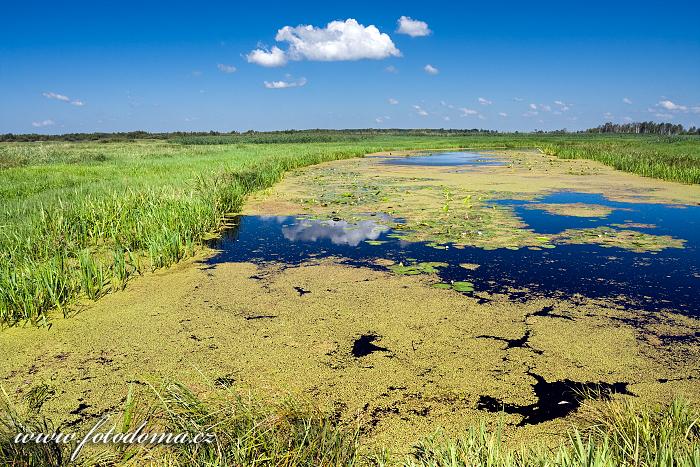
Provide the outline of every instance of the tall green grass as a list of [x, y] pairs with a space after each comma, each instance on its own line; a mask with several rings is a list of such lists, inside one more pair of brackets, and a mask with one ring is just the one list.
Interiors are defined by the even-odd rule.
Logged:
[[[3, 182], [0, 187], [0, 324], [11, 325], [23, 322], [47, 324], [50, 310], [67, 311], [70, 301], [80, 296], [96, 299], [109, 292], [122, 289], [130, 278], [143, 272], [166, 267], [193, 254], [206, 236], [217, 230], [226, 215], [238, 211], [249, 192], [271, 186], [289, 170], [326, 161], [358, 156], [397, 145], [395, 141], [297, 144], [249, 144], [192, 146], [150, 141], [123, 143], [32, 143], [0, 145], [0, 166], [8, 167], [0, 172]], [[423, 146], [430, 141], [406, 140], [397, 144], [402, 147]], [[443, 145], [454, 145], [455, 141], [444, 141]]]
[[[47, 324], [50, 310], [68, 311], [70, 302], [80, 296], [96, 299], [109, 292], [122, 289], [131, 277], [150, 270], [166, 267], [193, 254], [208, 234], [216, 231], [225, 215], [239, 210], [246, 196], [252, 191], [271, 186], [288, 171], [302, 166], [384, 150], [462, 147], [473, 148], [540, 148], [559, 157], [588, 157], [634, 173], [690, 183], [700, 183], [700, 137], [696, 137], [528, 135], [422, 136], [391, 136], [279, 133], [239, 137], [235, 143], [208, 137], [189, 137], [180, 143], [163, 141], [134, 141], [114, 143], [0, 143], [0, 326], [21, 323]], [[321, 142], [306, 141], [317, 137]]]
[[[231, 388], [218, 388], [209, 391], [209, 396], [201, 398], [179, 382], [166, 382], [162, 385], [151, 386], [148, 393], [130, 391], [121, 414], [110, 421], [103, 431], [113, 425], [118, 433], [132, 432], [145, 421], [149, 433], [214, 433], [213, 442], [208, 444], [157, 445], [153, 444], [89, 447], [80, 453], [77, 465], [122, 466], [127, 465], [198, 466], [340, 466], [363, 465], [417, 467], [527, 467], [531, 466], [592, 467], [642, 466], [647, 467], [700, 466], [700, 421], [698, 412], [683, 400], [677, 399], [662, 407], [642, 406], [628, 400], [611, 401], [584, 408], [579, 415], [579, 422], [562, 435], [562, 440], [554, 445], [535, 440], [519, 444], [505, 442], [501, 424], [490, 430], [484, 422], [467, 429], [462, 436], [452, 438], [440, 433], [417, 442], [409, 456], [393, 454], [387, 449], [368, 449], [362, 445], [361, 420], [343, 422], [334, 415], [320, 411], [311, 404], [288, 401], [276, 404], [262, 403], [249, 396], [242, 396]], [[67, 466], [76, 444], [15, 444], [13, 439], [17, 433], [31, 430], [49, 433], [58, 426], [40, 414], [41, 404], [50, 395], [39, 386], [21, 403], [11, 400], [5, 393], [0, 401], [0, 464], [18, 466], [42, 465]]]
[[700, 184], [700, 149], [697, 137], [651, 137], [638, 140], [621, 138], [601, 141], [547, 143], [540, 146], [545, 153], [567, 159], [588, 159], [598, 161], [622, 171], [634, 173], [643, 176], [691, 184]]

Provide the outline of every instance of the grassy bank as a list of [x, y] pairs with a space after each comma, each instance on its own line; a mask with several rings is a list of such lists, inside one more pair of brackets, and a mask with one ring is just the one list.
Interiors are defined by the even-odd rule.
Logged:
[[628, 400], [600, 402], [583, 408], [579, 422], [556, 444], [546, 445], [536, 441], [521, 445], [508, 444], [503, 440], [499, 426], [488, 428], [484, 423], [468, 429], [459, 437], [451, 438], [439, 433], [417, 443], [410, 454], [396, 454], [380, 449], [366, 450], [362, 445], [363, 420], [344, 422], [307, 404], [300, 404], [289, 401], [273, 405], [261, 403], [247, 396], [243, 397], [229, 387], [219, 387], [213, 395], [203, 400], [181, 384], [170, 382], [137, 394], [130, 390], [123, 411], [104, 427], [103, 432], [113, 425], [115, 433], [132, 433], [145, 421], [145, 433], [215, 433], [212, 443], [171, 445], [139, 444], [84, 448], [75, 464], [68, 461], [77, 443], [16, 444], [12, 441], [18, 432], [52, 432], [61, 429], [41, 415], [41, 404], [52, 394], [43, 387], [36, 387], [20, 404], [4, 395], [0, 408], [0, 464], [19, 466], [42, 465], [97, 465], [239, 466], [272, 465], [276, 466], [359, 465], [419, 467], [435, 466], [450, 467], [486, 466], [501, 467], [550, 466], [612, 467], [617, 466], [700, 466], [700, 430], [698, 413], [684, 401], [675, 400], [665, 407], [642, 407]]
[[46, 323], [50, 309], [64, 310], [79, 295], [94, 299], [114, 290], [120, 290], [133, 275], [168, 266], [194, 253], [205, 237], [218, 229], [224, 216], [239, 209], [248, 192], [271, 186], [288, 170], [316, 163], [383, 150], [452, 147], [491, 148], [501, 147], [512, 148], [537, 147], [560, 157], [587, 157], [636, 173], [690, 183], [700, 183], [700, 139], [693, 137], [548, 136], [530, 135], [424, 136], [321, 135], [320, 142], [312, 142], [305, 133], [284, 136], [223, 136], [176, 139], [168, 141], [139, 141], [112, 143], [3, 143], [0, 147], [0, 305], [0, 323], [11, 325], [21, 322]]
[[[391, 147], [428, 147], [433, 141], [408, 139], [404, 141], [383, 140], [366, 142], [269, 144], [188, 145], [154, 141], [123, 143], [41, 143], [7, 144], [0, 146], [1, 185], [0, 192], [0, 322], [11, 325], [19, 322], [46, 323], [48, 310], [61, 310], [77, 296], [95, 299], [108, 292], [121, 289], [132, 276], [172, 264], [193, 253], [206, 236], [217, 230], [225, 214], [238, 211], [247, 193], [272, 185], [291, 169], [337, 159], [357, 156]], [[439, 145], [445, 147], [457, 144], [456, 140], [440, 140]]]

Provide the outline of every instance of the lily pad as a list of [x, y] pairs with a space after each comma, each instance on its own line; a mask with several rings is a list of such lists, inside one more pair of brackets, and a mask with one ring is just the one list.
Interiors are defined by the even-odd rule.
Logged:
[[470, 282], [464, 281], [459, 281], [452, 283], [452, 287], [455, 291], [462, 292], [473, 292], [474, 290], [474, 284]]
[[447, 263], [437, 262], [422, 262], [418, 263], [406, 265], [402, 263], [394, 265], [388, 267], [393, 273], [403, 275], [433, 274], [438, 272], [438, 268], [447, 266]]
[[385, 243], [386, 243], [386, 241], [374, 240], [366, 240], [365, 242], [370, 245], [375, 246], [381, 245]]

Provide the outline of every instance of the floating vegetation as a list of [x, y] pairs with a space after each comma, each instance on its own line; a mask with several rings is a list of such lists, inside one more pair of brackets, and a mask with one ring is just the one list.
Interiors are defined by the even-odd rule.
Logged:
[[655, 224], [630, 222], [626, 222], [624, 223], [617, 223], [609, 224], [613, 227], [624, 229], [654, 229], [658, 227]]
[[434, 274], [438, 272], [438, 268], [447, 266], [447, 263], [439, 262], [420, 262], [406, 265], [402, 262], [389, 266], [389, 268], [393, 273], [403, 275]]
[[374, 240], [365, 240], [365, 244], [366, 243], [373, 246], [378, 246], [383, 244], [387, 242], [386, 241]]
[[456, 291], [465, 293], [474, 291], [474, 287], [473, 283], [465, 281], [455, 281], [448, 283], [436, 283], [431, 286], [438, 289], [451, 289]]
[[685, 243], [684, 239], [678, 239], [668, 235], [655, 235], [632, 230], [621, 230], [608, 227], [597, 227], [586, 229], [572, 229], [566, 230], [557, 236], [559, 242], [577, 244], [597, 244], [606, 247], [614, 247], [621, 248], [637, 252], [656, 251], [660, 251], [667, 248], [683, 248]]
[[473, 292], [474, 290], [474, 284], [470, 282], [466, 281], [457, 281], [452, 283], [452, 287], [455, 291], [460, 292]]

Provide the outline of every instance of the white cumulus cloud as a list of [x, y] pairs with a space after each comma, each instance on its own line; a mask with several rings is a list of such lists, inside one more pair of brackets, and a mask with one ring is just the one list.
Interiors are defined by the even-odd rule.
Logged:
[[231, 65], [221, 64], [221, 63], [217, 65], [217, 67], [220, 71], [224, 73], [229, 74], [233, 73], [237, 71], [237, 69], [235, 66]]
[[669, 100], [661, 100], [657, 105], [669, 111], [686, 111], [687, 107], [686, 106], [677, 104]]
[[423, 21], [415, 20], [409, 17], [405, 16], [401, 16], [398, 21], [398, 28], [396, 32], [401, 34], [405, 34], [414, 37], [422, 37], [430, 35], [432, 31], [429, 28], [427, 23]]
[[388, 34], [380, 32], [375, 25], [364, 26], [351, 18], [344, 21], [333, 21], [327, 24], [325, 28], [315, 27], [311, 25], [286, 26], [278, 30], [275, 40], [279, 42], [286, 42], [290, 45], [285, 55], [292, 60], [329, 61], [338, 61], [368, 59], [382, 59], [394, 56], [401, 56], [400, 52], [396, 47]]
[[627, 97], [624, 97], [622, 100], [623, 103], [630, 105], [633, 103], [632, 100]]
[[388, 103], [392, 105], [396, 105], [400, 103], [399, 102], [397, 99], [393, 98], [389, 98], [387, 101]]
[[439, 70], [435, 67], [430, 64], [428, 64], [424, 66], [423, 70], [427, 73], [433, 75], [437, 75], [439, 72]]
[[306, 78], [301, 78], [297, 80], [284, 81], [284, 80], [275, 81], [267, 82], [269, 81], [264, 81], [265, 88], [272, 89], [284, 89], [288, 88], [301, 87], [306, 86], [307, 82]]
[[70, 104], [76, 106], [81, 107], [85, 105], [83, 101], [79, 100], [74, 100], [70, 102]]
[[462, 113], [461, 117], [462, 116], [472, 116], [480, 114], [475, 110], [467, 108], [459, 108], [459, 109]]
[[256, 49], [250, 52], [246, 57], [248, 62], [251, 63], [266, 67], [277, 67], [284, 66], [287, 62], [287, 57], [284, 51], [274, 45], [270, 50]]
[[493, 102], [485, 98], [479, 96], [478, 101], [481, 105], [491, 105], [492, 103]]
[[505, 112], [499, 112], [498, 115], [505, 118], [506, 117], [508, 117], [508, 114]]

